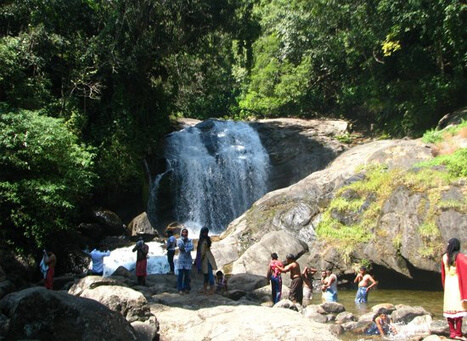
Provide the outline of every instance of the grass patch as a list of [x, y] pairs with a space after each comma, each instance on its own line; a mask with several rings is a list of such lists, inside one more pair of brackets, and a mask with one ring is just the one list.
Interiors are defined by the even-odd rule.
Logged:
[[[452, 182], [467, 176], [467, 149], [463, 148], [451, 154], [437, 157], [431, 161], [418, 164], [412, 171], [390, 170], [384, 165], [372, 165], [360, 171], [365, 172], [365, 178], [339, 189], [334, 198], [324, 212], [316, 230], [318, 237], [326, 240], [338, 249], [343, 255], [345, 261], [350, 260], [351, 253], [362, 243], [366, 243], [376, 237], [387, 237], [387, 231], [379, 230], [377, 222], [381, 214], [381, 209], [390, 196], [400, 187], [404, 187], [414, 193], [423, 193], [424, 197], [420, 199], [417, 214], [424, 220], [418, 229], [423, 246], [419, 251], [422, 257], [432, 257], [440, 251], [441, 237], [436, 221], [442, 208], [450, 208], [466, 211], [466, 201], [442, 200], [442, 192], [448, 189]], [[360, 214], [359, 222], [351, 226], [344, 225], [332, 216], [333, 210], [337, 210], [341, 213]], [[402, 245], [402, 235], [397, 235], [392, 241], [394, 247], [399, 252]], [[352, 199], [345, 198], [344, 193], [354, 192]]]
[[465, 130], [467, 130], [467, 120], [462, 119], [461, 123], [457, 125], [453, 126], [449, 126], [442, 130], [438, 130], [434, 129], [428, 131], [423, 135], [422, 140], [423, 142], [428, 143], [436, 144], [450, 139], [451, 137], [459, 134], [465, 136]]

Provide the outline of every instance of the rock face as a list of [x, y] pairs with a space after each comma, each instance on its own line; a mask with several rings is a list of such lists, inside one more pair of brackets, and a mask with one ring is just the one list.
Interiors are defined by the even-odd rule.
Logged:
[[323, 169], [341, 153], [347, 149], [347, 145], [340, 142], [336, 137], [343, 135], [347, 132], [348, 122], [341, 120], [306, 120], [287, 118], [279, 119], [263, 119], [249, 124], [257, 131], [264, 147], [268, 152], [271, 164], [271, 170], [269, 178], [269, 189], [273, 190], [289, 186], [299, 181], [313, 172]]
[[159, 233], [153, 228], [147, 216], [147, 212], [143, 212], [132, 220], [129, 224], [128, 227], [128, 231], [130, 236], [142, 236], [159, 237]]
[[36, 287], [9, 294], [0, 301], [1, 321], [0, 336], [10, 340], [26, 339], [59, 340], [137, 340], [135, 332], [129, 323], [119, 314], [110, 310], [103, 305], [93, 300], [73, 296], [61, 291], [51, 291], [41, 287]]
[[[289, 187], [271, 192], [256, 202], [245, 214], [233, 221], [221, 236], [221, 241], [212, 247], [219, 266], [225, 266], [234, 273], [243, 272], [260, 274], [264, 270], [271, 251], [277, 252], [282, 260], [288, 252], [294, 252], [301, 257], [299, 263], [322, 268], [330, 264], [338, 275], [353, 274], [352, 263], [363, 259], [408, 278], [423, 279], [427, 273], [439, 273], [439, 254], [435, 253], [421, 257], [419, 251], [422, 244], [419, 229], [431, 203], [428, 194], [401, 187], [391, 194], [381, 208], [374, 235], [370, 242], [361, 244], [345, 257], [333, 244], [317, 239], [316, 227], [323, 218], [322, 213], [339, 188], [347, 184], [363, 179], [366, 175], [359, 170], [361, 166], [377, 163], [386, 165], [388, 169], [399, 169], [407, 172], [418, 162], [432, 159], [431, 148], [418, 140], [386, 140], [373, 142], [355, 147], [343, 153], [328, 168], [313, 173], [301, 181]], [[439, 246], [453, 236], [459, 237], [466, 246], [467, 214], [463, 208], [447, 206], [435, 209], [440, 236], [435, 240]], [[465, 181], [459, 181], [439, 191], [447, 198], [457, 198], [462, 202], [467, 189]], [[337, 218], [350, 225], [359, 217], [354, 214], [348, 214]], [[363, 202], [370, 202], [372, 198], [363, 198]], [[299, 246], [303, 241], [307, 246]], [[278, 232], [282, 236], [276, 239]]]

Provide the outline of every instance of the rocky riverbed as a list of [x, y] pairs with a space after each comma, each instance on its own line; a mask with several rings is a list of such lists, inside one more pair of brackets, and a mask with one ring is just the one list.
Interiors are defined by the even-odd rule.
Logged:
[[355, 316], [338, 303], [326, 303], [304, 307], [287, 300], [288, 290], [284, 285], [282, 300], [273, 307], [270, 298], [270, 289], [264, 276], [242, 274], [234, 275], [228, 280], [229, 290], [222, 294], [206, 295], [199, 292], [202, 286], [202, 275], [194, 274], [192, 278], [192, 292], [181, 295], [176, 291], [176, 276], [169, 274], [147, 276], [147, 286], [138, 286], [134, 274], [121, 267], [110, 277], [87, 276], [69, 281], [62, 290], [48, 291], [39, 286], [15, 292], [5, 296], [0, 302], [0, 337], [5, 339], [106, 340], [307, 340], [356, 340], [364, 337], [364, 330], [369, 326], [376, 315], [382, 312], [387, 313], [398, 326], [405, 340], [441, 340], [448, 334], [448, 326], [444, 320], [433, 320], [431, 314], [421, 307], [413, 307], [388, 303], [372, 307], [370, 312], [362, 316]]

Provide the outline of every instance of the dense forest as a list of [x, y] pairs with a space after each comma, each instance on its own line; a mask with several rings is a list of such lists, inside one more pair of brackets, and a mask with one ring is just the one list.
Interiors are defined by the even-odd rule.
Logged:
[[74, 228], [86, 206], [94, 204], [101, 197], [142, 191], [145, 159], [158, 154], [163, 137], [171, 130], [171, 120], [178, 117], [208, 118], [213, 117], [242, 120], [269, 117], [338, 117], [357, 122], [374, 123], [379, 133], [388, 136], [417, 136], [434, 125], [446, 113], [466, 105], [466, 4], [460, 1], [438, 0], [215, 0], [4, 0], [0, 10], [0, 239], [20, 250], [44, 245], [51, 234]]

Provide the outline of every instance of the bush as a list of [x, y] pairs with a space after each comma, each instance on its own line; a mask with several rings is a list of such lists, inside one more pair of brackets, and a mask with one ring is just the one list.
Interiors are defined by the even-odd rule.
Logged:
[[3, 105], [0, 108], [0, 233], [6, 243], [21, 247], [34, 243], [41, 248], [47, 239], [60, 230], [70, 229], [79, 202], [87, 198], [96, 177], [93, 171], [94, 152], [78, 142], [77, 137], [68, 131], [62, 120], [45, 116], [40, 113], [23, 110], [12, 110]]

